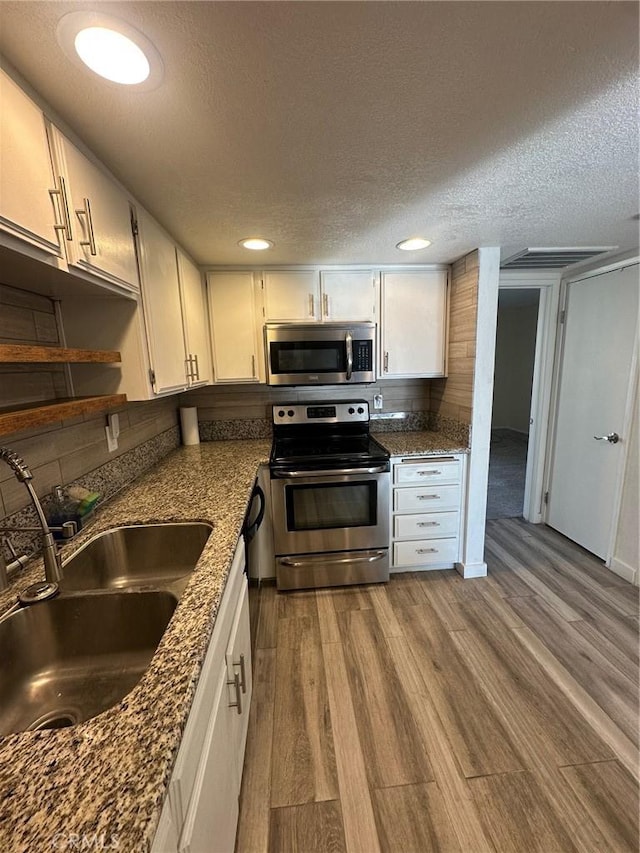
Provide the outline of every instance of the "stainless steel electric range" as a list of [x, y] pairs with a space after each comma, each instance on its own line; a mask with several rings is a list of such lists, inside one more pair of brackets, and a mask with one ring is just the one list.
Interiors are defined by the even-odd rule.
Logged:
[[272, 511], [278, 589], [294, 589], [386, 581], [389, 577], [389, 525], [390, 469], [389, 454], [369, 433], [369, 407], [366, 400], [314, 403], [284, 403], [273, 406], [273, 442], [270, 462]]

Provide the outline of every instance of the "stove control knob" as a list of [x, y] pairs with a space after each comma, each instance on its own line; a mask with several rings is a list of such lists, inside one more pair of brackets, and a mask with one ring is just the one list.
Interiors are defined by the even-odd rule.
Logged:
[[348, 413], [352, 415], [353, 415], [355, 411], [353, 407], [351, 407], [348, 409]]
[[285, 413], [284, 410], [279, 410], [278, 413], [278, 417], [284, 417]]
[[364, 413], [364, 408], [360, 406], [357, 410], [359, 415]]
[[290, 409], [287, 413], [289, 417], [293, 417], [294, 415], [294, 411]]

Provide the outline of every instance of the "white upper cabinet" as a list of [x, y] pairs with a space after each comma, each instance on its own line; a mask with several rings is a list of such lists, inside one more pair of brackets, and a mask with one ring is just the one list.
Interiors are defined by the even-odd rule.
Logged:
[[284, 271], [265, 271], [263, 275], [264, 303], [265, 322], [316, 322], [320, 320], [321, 314], [319, 276], [317, 271], [282, 270]]
[[377, 313], [376, 309], [378, 298], [378, 274], [368, 270], [345, 270], [341, 271], [321, 271], [320, 275], [321, 287], [321, 314], [322, 320], [327, 322], [356, 321], [376, 321]]
[[241, 382], [257, 382], [261, 380], [262, 360], [259, 356], [261, 328], [256, 324], [254, 297], [254, 281], [252, 272], [212, 272], [207, 274], [207, 279], [213, 358], [214, 383]]
[[152, 382], [155, 394], [170, 393], [186, 389], [188, 385], [185, 347], [183, 334], [179, 279], [175, 244], [145, 210], [140, 210], [138, 216], [138, 238], [142, 295], [151, 369], [153, 376]]
[[47, 252], [61, 257], [66, 212], [64, 199], [55, 183], [43, 112], [22, 91], [8, 75], [0, 69], [0, 228], [9, 233]]
[[446, 353], [448, 309], [448, 295], [447, 272], [443, 270], [383, 271], [381, 284], [382, 292], [382, 303], [381, 334], [382, 344], [380, 376], [389, 378], [398, 377], [440, 377], [446, 375]]
[[378, 296], [378, 274], [370, 270], [341, 270], [312, 271], [280, 270], [263, 272], [264, 316], [266, 322], [328, 322], [375, 321]]
[[211, 364], [205, 284], [199, 270], [181, 250], [177, 249], [178, 268], [187, 364], [187, 377], [190, 388], [211, 383]]
[[72, 240], [67, 245], [69, 265], [91, 274], [111, 284], [128, 289], [139, 289], [134, 243], [131, 225], [130, 201], [126, 193], [100, 169], [88, 159], [53, 126], [51, 132], [56, 165], [56, 180], [65, 182], [70, 215]]

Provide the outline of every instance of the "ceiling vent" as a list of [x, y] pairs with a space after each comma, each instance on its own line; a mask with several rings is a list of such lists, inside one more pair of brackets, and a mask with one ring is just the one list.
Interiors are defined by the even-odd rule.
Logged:
[[551, 269], [561, 268], [584, 261], [588, 260], [596, 256], [610, 251], [617, 247], [563, 247], [561, 248], [527, 248], [503, 261], [500, 269], [522, 270]]

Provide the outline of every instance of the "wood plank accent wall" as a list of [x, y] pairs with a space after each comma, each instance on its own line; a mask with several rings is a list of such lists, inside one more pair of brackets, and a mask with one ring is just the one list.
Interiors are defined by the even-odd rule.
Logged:
[[446, 379], [431, 381], [431, 411], [441, 416], [454, 419], [466, 424], [471, 424], [472, 401], [475, 359], [477, 324], [477, 300], [479, 265], [478, 251], [476, 250], [452, 264], [450, 303], [449, 346], [448, 375]]

